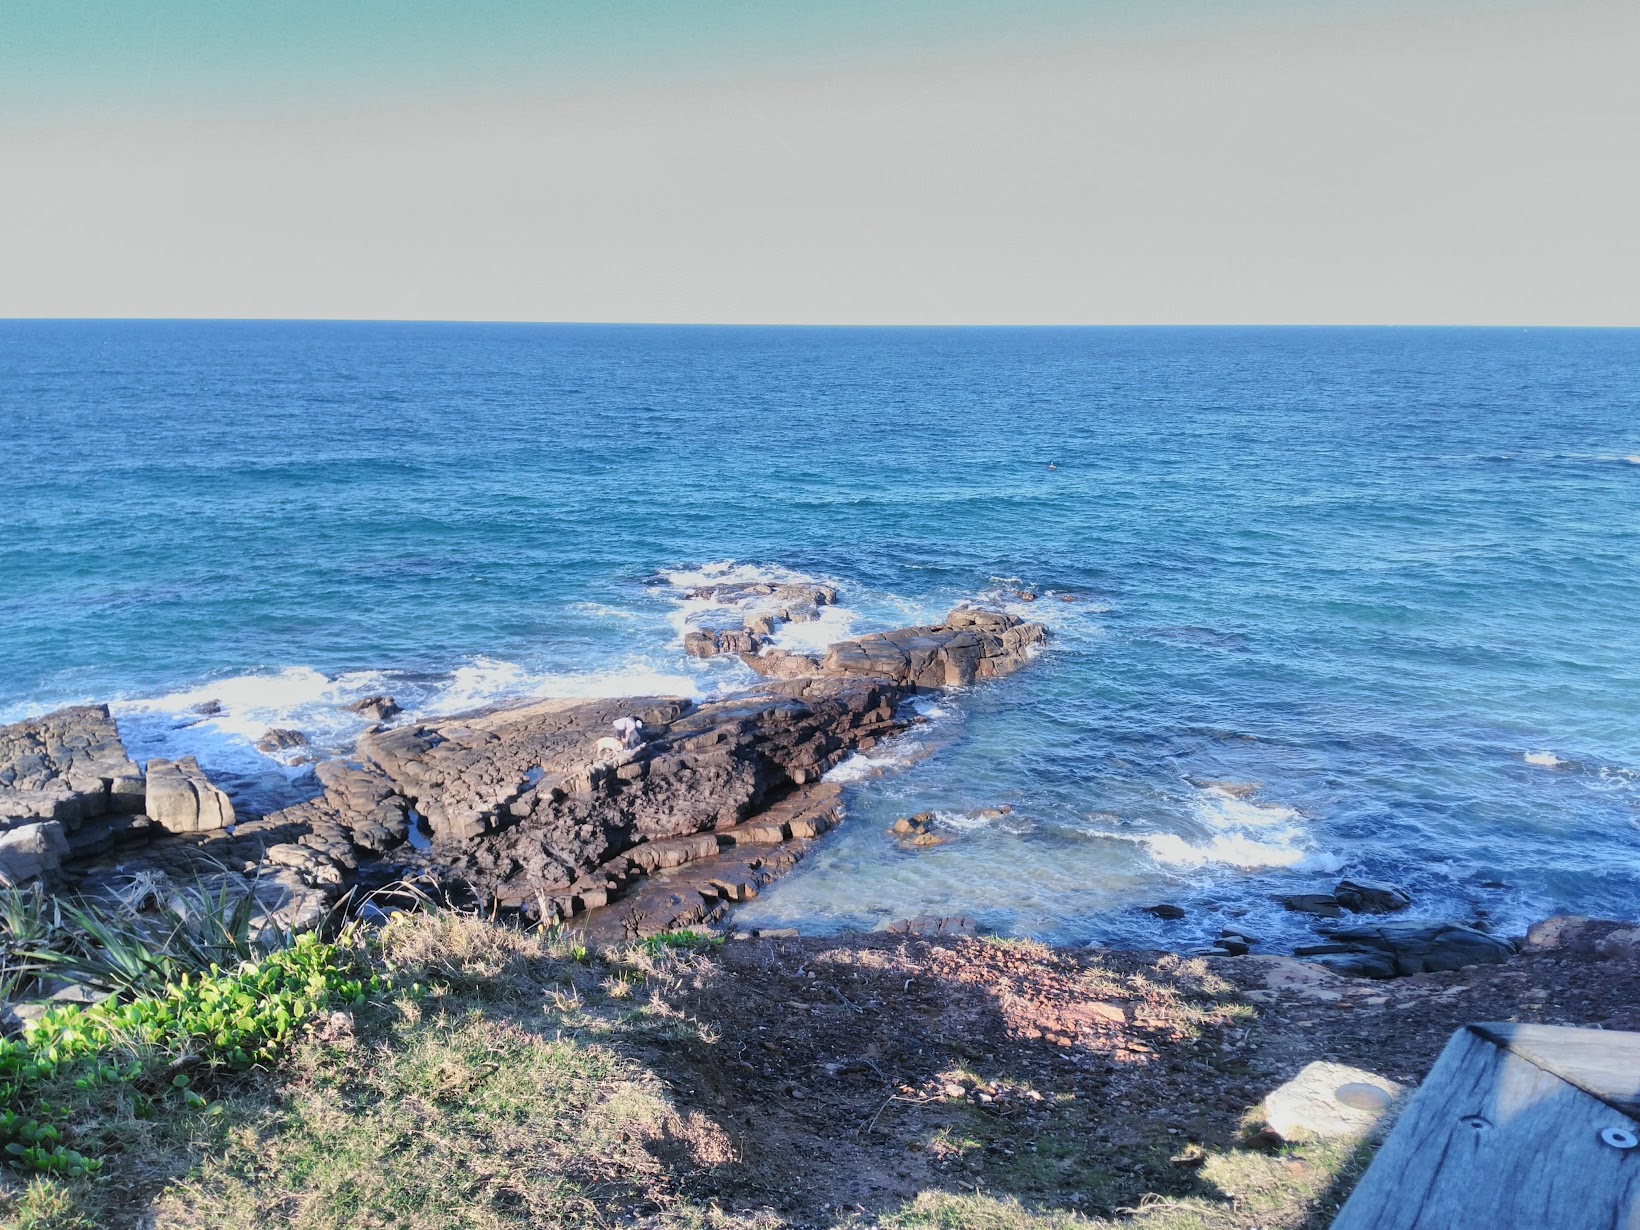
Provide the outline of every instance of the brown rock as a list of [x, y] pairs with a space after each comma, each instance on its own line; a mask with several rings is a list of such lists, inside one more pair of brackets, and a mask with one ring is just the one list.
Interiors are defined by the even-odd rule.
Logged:
[[967, 685], [977, 680], [1008, 674], [1022, 666], [1033, 648], [1048, 639], [1045, 627], [1004, 613], [958, 607], [941, 624], [867, 636], [831, 646], [817, 668], [826, 675], [882, 677], [906, 687], [937, 688]]
[[149, 761], [147, 769], [146, 813], [159, 824], [172, 833], [189, 833], [222, 829], [234, 823], [234, 809], [227, 795], [212, 784], [193, 757], [184, 757], [175, 762], [156, 758]]
[[111, 812], [131, 814], [142, 810], [143, 787], [141, 770], [128, 756], [106, 704], [70, 707], [36, 718], [0, 727], [0, 829], [24, 823], [54, 820], [72, 829], [83, 820]]

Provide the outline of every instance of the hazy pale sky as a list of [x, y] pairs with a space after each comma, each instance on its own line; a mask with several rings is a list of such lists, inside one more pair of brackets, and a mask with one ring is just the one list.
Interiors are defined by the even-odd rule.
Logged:
[[1640, 3], [1291, 0], [1098, 2], [929, 0], [642, 2], [638, 0], [291, 0], [258, 6], [212, 0], [8, 0], [0, 9], [0, 315], [867, 323], [1419, 323], [1640, 324]]

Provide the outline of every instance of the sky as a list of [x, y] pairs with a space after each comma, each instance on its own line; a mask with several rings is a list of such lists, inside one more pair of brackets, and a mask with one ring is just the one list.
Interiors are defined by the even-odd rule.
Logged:
[[1640, 7], [1631, 0], [1079, 0], [668, 0], [279, 0], [6, 0], [0, 7], [0, 316], [313, 318], [831, 324], [1389, 324], [1640, 325]]

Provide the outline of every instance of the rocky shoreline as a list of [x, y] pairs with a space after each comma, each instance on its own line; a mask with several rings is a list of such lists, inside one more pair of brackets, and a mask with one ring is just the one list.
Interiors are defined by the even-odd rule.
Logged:
[[[354, 707], [373, 721], [348, 755], [315, 763], [318, 795], [264, 815], [242, 815], [192, 758], [133, 762], [105, 705], [76, 706], [0, 729], [0, 884], [39, 882], [51, 891], [143, 905], [184, 884], [255, 893], [259, 926], [300, 930], [320, 925], [346, 902], [390, 884], [412, 881], [439, 898], [577, 929], [591, 942], [611, 946], [688, 926], [711, 925], [796, 865], [840, 817], [840, 789], [823, 779], [828, 770], [916, 722], [905, 703], [918, 694], [1005, 676], [1024, 665], [1048, 636], [1043, 625], [998, 612], [959, 606], [941, 622], [838, 642], [821, 654], [790, 652], [774, 643], [781, 624], [814, 621], [839, 595], [830, 586], [751, 584], [713, 586], [697, 594], [725, 608], [738, 623], [686, 633], [686, 650], [698, 656], [735, 654], [765, 678], [758, 686], [704, 704], [673, 696], [539, 701], [424, 722], [404, 721], [394, 698], [374, 695]], [[1341, 975], [1385, 979], [1508, 961], [1521, 944], [1488, 932], [1485, 923], [1394, 920], [1412, 901], [1396, 886], [1346, 879], [1331, 890], [1281, 898], [1287, 910], [1316, 918], [1317, 940], [1291, 953]], [[1231, 924], [1198, 956], [1257, 956], [1268, 951], [1260, 939]], [[966, 917], [921, 917], [893, 922], [892, 932], [933, 937], [974, 932]], [[913, 816], [891, 830], [901, 844], [936, 844], [924, 817]], [[299, 731], [269, 730], [262, 740], [281, 750], [307, 743]], [[1184, 909], [1165, 903], [1143, 908], [1165, 921], [1184, 917]]]
[[[0, 729], [0, 880], [13, 885], [37, 881], [51, 890], [140, 902], [181, 881], [250, 886], [259, 900], [259, 925], [302, 929], [320, 924], [350, 891], [419, 879], [439, 895], [548, 922], [574, 922], [595, 939], [614, 942], [713, 921], [792, 866], [838, 818], [839, 790], [821, 780], [828, 769], [912, 724], [904, 702], [920, 693], [1000, 677], [1020, 668], [1048, 637], [1044, 626], [994, 611], [960, 607], [940, 622], [832, 644], [823, 656], [782, 651], [771, 639], [779, 623], [811, 619], [838, 596], [830, 587], [752, 585], [716, 597], [745, 607], [740, 628], [691, 634], [690, 652], [736, 652], [768, 682], [709, 703], [667, 696], [527, 703], [436, 721], [387, 725], [399, 712], [390, 696], [362, 702], [376, 721], [348, 756], [315, 763], [318, 796], [264, 815], [242, 815], [192, 758], [138, 765], [129, 757], [106, 705], [76, 706]], [[300, 746], [301, 732], [270, 730], [263, 738], [275, 747]]]

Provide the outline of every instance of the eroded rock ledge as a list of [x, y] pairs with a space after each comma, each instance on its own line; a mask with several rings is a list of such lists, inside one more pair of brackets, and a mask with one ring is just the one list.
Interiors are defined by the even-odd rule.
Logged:
[[351, 888], [421, 875], [472, 900], [546, 919], [592, 918], [588, 928], [611, 940], [713, 919], [793, 865], [838, 816], [838, 790], [819, 779], [842, 759], [906, 728], [901, 703], [920, 690], [961, 685], [1017, 670], [1046, 636], [1044, 628], [1001, 613], [959, 609], [941, 623], [836, 644], [822, 657], [781, 652], [766, 642], [780, 621], [811, 619], [837, 596], [828, 586], [768, 587], [740, 635], [761, 639], [747, 655], [770, 679], [761, 686], [701, 706], [677, 697], [543, 702], [373, 730], [360, 737], [353, 757], [319, 763], [317, 797], [263, 816], [236, 817], [231, 803], [191, 759], [150, 761], [145, 775], [128, 757], [106, 706], [78, 707], [0, 729], [0, 875], [10, 884], [32, 879], [93, 894], [161, 891], [168, 880], [255, 877], [266, 923], [281, 926], [312, 926]]

